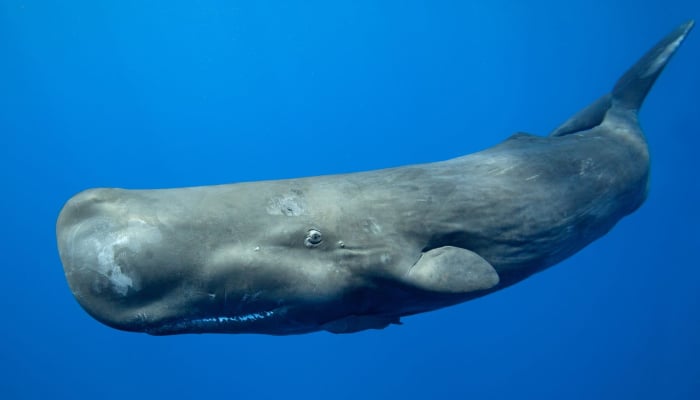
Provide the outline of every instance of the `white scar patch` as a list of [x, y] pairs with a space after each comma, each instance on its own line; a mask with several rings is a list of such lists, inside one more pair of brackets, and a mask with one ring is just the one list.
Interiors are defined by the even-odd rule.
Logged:
[[123, 296], [127, 294], [130, 288], [138, 291], [137, 278], [133, 272], [129, 275], [125, 270], [124, 266], [120, 265], [118, 259], [118, 253], [125, 250], [134, 253], [139, 253], [145, 245], [155, 244], [162, 240], [162, 235], [158, 228], [139, 218], [130, 218], [125, 227], [120, 227], [106, 219], [93, 225], [94, 233], [85, 243], [83, 251], [96, 255], [96, 263], [90, 263], [91, 269], [99, 275], [92, 288], [100, 292], [105, 286], [105, 280], [114, 292]]
[[267, 213], [271, 215], [281, 215], [293, 217], [305, 215], [307, 206], [302, 192], [297, 190], [293, 190], [288, 193], [270, 198], [266, 208]]

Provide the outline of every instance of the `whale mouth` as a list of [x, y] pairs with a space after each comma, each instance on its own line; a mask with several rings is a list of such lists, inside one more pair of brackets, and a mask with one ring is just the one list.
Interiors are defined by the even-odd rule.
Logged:
[[250, 331], [255, 331], [255, 327], [265, 323], [269, 320], [284, 313], [284, 308], [275, 308], [275, 309], [231, 316], [214, 316], [195, 318], [179, 318], [170, 320], [153, 327], [147, 328], [143, 330], [150, 335], [159, 336], [189, 333], [236, 333]]

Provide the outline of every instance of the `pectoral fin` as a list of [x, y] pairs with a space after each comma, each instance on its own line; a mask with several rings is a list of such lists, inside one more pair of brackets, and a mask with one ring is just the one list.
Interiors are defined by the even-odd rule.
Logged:
[[489, 289], [499, 284], [499, 277], [492, 265], [476, 253], [465, 249], [449, 246], [444, 246], [425, 252], [407, 274], [406, 278], [409, 283], [425, 290], [449, 294], [457, 294]]

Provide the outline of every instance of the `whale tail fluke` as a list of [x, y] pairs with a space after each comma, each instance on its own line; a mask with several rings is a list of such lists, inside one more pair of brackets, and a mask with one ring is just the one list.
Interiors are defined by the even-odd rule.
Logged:
[[654, 83], [672, 56], [683, 41], [694, 25], [694, 21], [690, 20], [679, 26], [660, 41], [653, 47], [640, 59], [619, 79], [611, 92], [600, 98], [593, 103], [576, 114], [553, 131], [549, 136], [562, 136], [590, 129], [600, 124], [604, 119], [608, 111], [613, 108], [637, 112], [641, 107], [643, 102]]
[[664, 38], [651, 49], [619, 79], [612, 91], [612, 98], [616, 106], [618, 106], [633, 110], [638, 110], [641, 106], [646, 96], [670, 59], [694, 25], [694, 21], [691, 20], [678, 27]]

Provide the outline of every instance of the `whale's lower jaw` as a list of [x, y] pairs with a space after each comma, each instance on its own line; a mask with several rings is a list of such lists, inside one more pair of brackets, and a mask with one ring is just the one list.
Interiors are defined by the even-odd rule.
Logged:
[[282, 308], [278, 308], [267, 311], [256, 312], [231, 316], [214, 316], [194, 318], [178, 318], [144, 328], [143, 331], [151, 335], [159, 336], [189, 333], [229, 333], [252, 332], [256, 331], [255, 326], [264, 323], [266, 326], [270, 320], [283, 315], [286, 311]]

